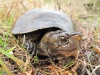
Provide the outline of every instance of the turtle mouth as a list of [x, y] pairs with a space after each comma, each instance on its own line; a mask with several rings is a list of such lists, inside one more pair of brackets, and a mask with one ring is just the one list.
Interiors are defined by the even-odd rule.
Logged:
[[69, 52], [67, 51], [71, 52], [69, 51], [74, 51], [78, 49], [78, 47], [75, 47], [75, 48], [67, 50], [59, 50], [62, 52]]

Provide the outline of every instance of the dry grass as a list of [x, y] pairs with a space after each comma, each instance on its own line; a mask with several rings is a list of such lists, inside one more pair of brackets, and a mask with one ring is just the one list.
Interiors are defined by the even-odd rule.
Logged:
[[[75, 24], [78, 30], [79, 31], [83, 34], [81, 48], [78, 61], [79, 61], [84, 65], [82, 69], [81, 70], [83, 71], [81, 75], [85, 75], [85, 73], [86, 71], [88, 75], [96, 75], [97, 73], [100, 74], [100, 14], [96, 13], [87, 12], [84, 6], [83, 5], [84, 3], [88, 3], [87, 0], [82, 1], [78, 0], [0, 0], [0, 75], [5, 75], [9, 74], [10, 75], [14, 75], [11, 73], [21, 73], [23, 72], [27, 74], [28, 75], [32, 75], [29, 73], [35, 72], [33, 71], [38, 71], [38, 69], [34, 69], [31, 65], [30, 60], [30, 56], [28, 55], [27, 54], [22, 47], [19, 46], [15, 39], [10, 32], [10, 30], [12, 26], [15, 22], [20, 16], [21, 15], [27, 11], [31, 9], [38, 8], [45, 8], [49, 9], [58, 10], [63, 12], [67, 14], [71, 17]], [[58, 71], [54, 71], [56, 70], [54, 67], [52, 68], [56, 75], [58, 75]], [[14, 51], [16, 52], [12, 53], [10, 53]], [[94, 3], [95, 4], [96, 4], [95, 0]], [[66, 71], [68, 73], [71, 75], [70, 73]], [[94, 6], [93, 8], [95, 8]], [[51, 68], [50, 66], [49, 68]], [[61, 72], [61, 69], [60, 70]]]

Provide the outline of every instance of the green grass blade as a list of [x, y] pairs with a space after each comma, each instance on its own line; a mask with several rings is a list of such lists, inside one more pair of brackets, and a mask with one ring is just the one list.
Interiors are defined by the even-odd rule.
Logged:
[[12, 51], [12, 49], [13, 51], [15, 47], [13, 47], [7, 50], [8, 53]]
[[13, 60], [19, 65], [23, 65], [25, 63], [23, 61], [17, 58], [10, 54], [6, 51], [0, 48], [0, 52]]
[[0, 43], [3, 47], [2, 37], [0, 35]]
[[[3, 71], [4, 71], [9, 75], [13, 75], [6, 65], [4, 63], [0, 57], [0, 64], [2, 67]], [[0, 75], [3, 75], [1, 70]]]
[[2, 71], [2, 68], [0, 66], [0, 75], [4, 75]]

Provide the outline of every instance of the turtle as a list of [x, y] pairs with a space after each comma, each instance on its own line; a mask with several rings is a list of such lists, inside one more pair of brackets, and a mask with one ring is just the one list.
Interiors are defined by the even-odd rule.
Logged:
[[26, 49], [30, 54], [34, 55], [38, 54], [43, 56], [54, 57], [63, 57], [63, 56], [67, 57], [72, 56], [77, 57], [80, 46], [81, 34], [75, 30], [75, 27], [72, 21], [69, 16], [64, 13], [60, 11], [45, 9], [31, 9], [33, 10], [29, 10], [24, 14], [20, 17], [19, 18], [15, 23], [11, 30], [11, 32], [20, 42]]

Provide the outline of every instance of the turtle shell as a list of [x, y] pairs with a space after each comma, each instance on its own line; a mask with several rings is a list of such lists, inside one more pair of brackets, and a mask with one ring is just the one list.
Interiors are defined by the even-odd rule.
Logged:
[[11, 33], [15, 35], [18, 34], [22, 34], [36, 31], [37, 30], [46, 28], [55, 27], [60, 28], [62, 30], [69, 32], [74, 32], [74, 29], [72, 28], [74, 28], [72, 23], [69, 17], [65, 14], [59, 11], [56, 11], [44, 9], [33, 9], [35, 10], [30, 10], [28, 11], [19, 18], [16, 22], [11, 31]]

